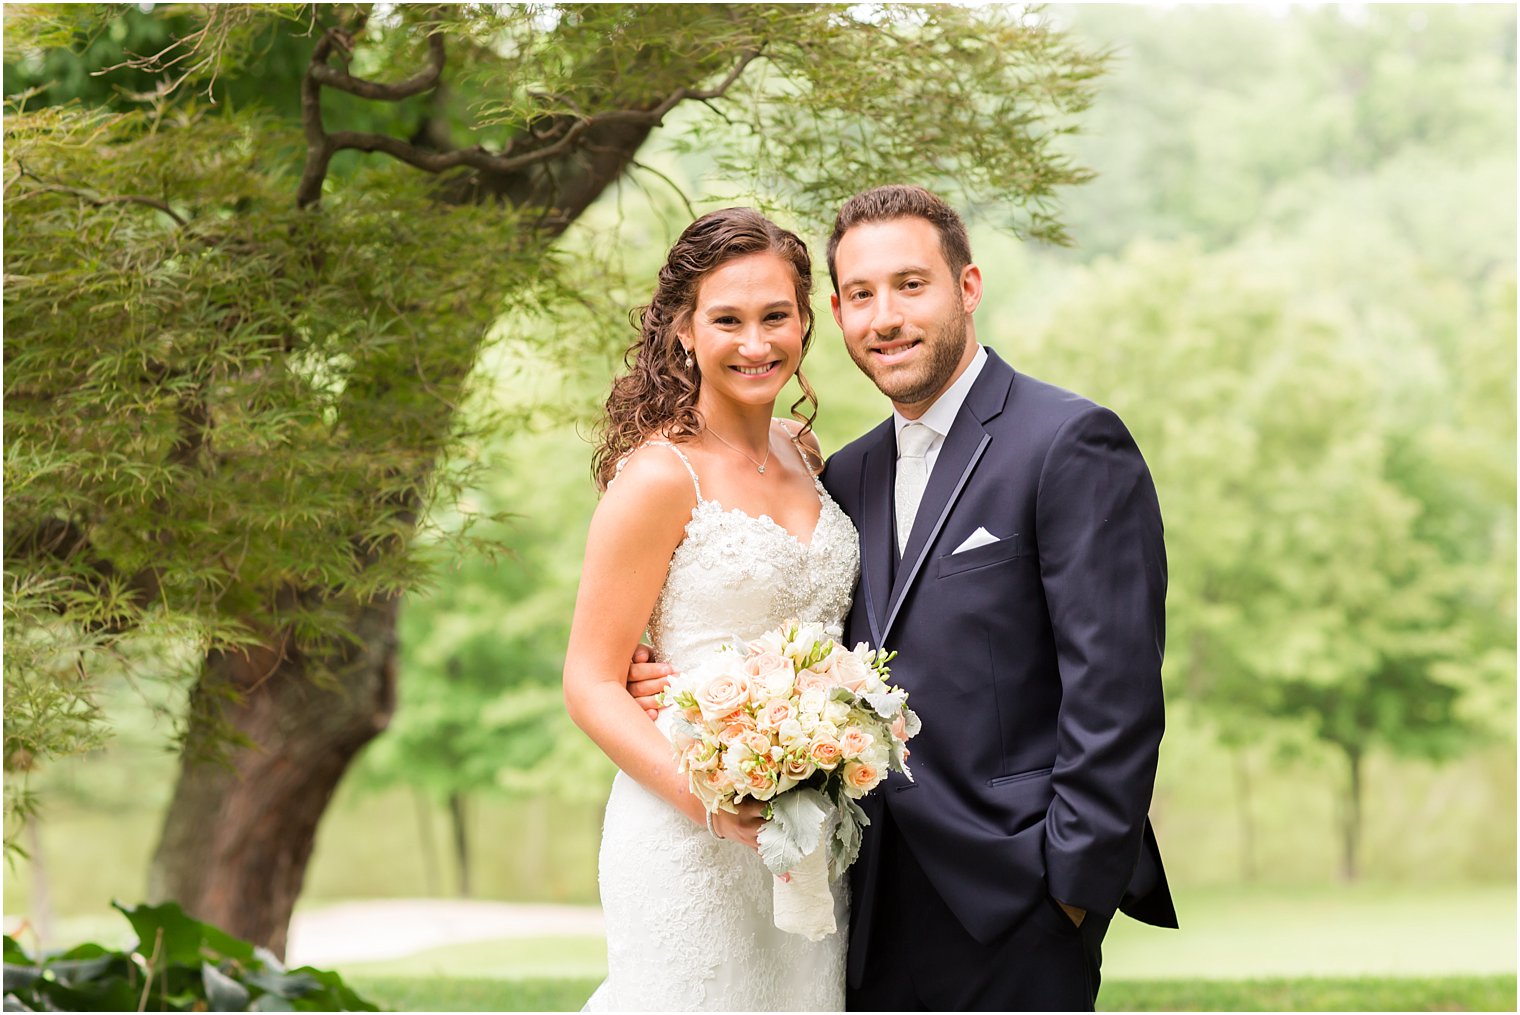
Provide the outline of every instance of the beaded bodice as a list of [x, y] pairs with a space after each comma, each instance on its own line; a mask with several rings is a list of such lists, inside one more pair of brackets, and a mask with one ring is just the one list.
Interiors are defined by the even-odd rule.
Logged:
[[839, 630], [848, 611], [859, 570], [858, 535], [852, 523], [815, 478], [814, 483], [820, 499], [820, 514], [810, 540], [804, 543], [767, 515], [753, 516], [702, 497], [700, 482], [685, 455], [674, 445], [664, 444], [686, 463], [698, 495], [683, 539], [672, 556], [669, 571], [648, 625], [656, 657], [681, 669], [693, 668], [724, 644], [742, 645], [790, 619], [819, 622]]

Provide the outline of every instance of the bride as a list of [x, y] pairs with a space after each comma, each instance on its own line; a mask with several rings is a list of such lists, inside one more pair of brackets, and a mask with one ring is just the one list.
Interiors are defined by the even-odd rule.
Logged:
[[812, 335], [810, 258], [802, 241], [753, 210], [734, 207], [706, 215], [689, 225], [670, 251], [628, 357], [631, 370], [614, 383], [593, 468], [604, 495], [591, 522], [563, 677], [569, 715], [618, 766], [603, 826], [599, 878], [607, 935], [609, 975], [587, 1004], [588, 1010], [840, 1010], [844, 1007], [845, 886], [834, 886], [837, 932], [815, 943], [772, 926], [771, 876], [756, 853], [762, 805], [746, 800], [737, 814], [707, 814], [678, 771], [669, 742], [669, 709], [651, 724], [625, 688], [628, 661], [646, 629], [658, 657], [681, 670], [698, 665], [726, 643], [744, 644], [790, 618], [839, 625], [847, 611], [858, 570], [857, 532], [815, 477], [822, 458], [805, 419], [773, 420], [775, 400], [794, 374], [811, 406], [817, 403], [799, 369]]

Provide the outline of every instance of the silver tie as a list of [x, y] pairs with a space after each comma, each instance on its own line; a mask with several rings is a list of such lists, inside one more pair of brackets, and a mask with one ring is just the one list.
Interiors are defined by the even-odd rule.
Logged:
[[928, 474], [926, 454], [936, 435], [931, 429], [920, 423], [912, 422], [903, 427], [898, 436], [899, 453], [895, 485], [895, 506], [899, 555], [904, 551], [927, 482]]

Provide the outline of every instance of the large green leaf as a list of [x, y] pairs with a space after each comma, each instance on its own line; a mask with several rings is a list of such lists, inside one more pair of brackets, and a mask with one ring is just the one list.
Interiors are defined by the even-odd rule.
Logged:
[[250, 963], [254, 958], [253, 946], [209, 925], [192, 919], [176, 903], [170, 902], [155, 906], [141, 905], [129, 909], [118, 902], [112, 902], [113, 906], [125, 915], [138, 935], [138, 950], [147, 958], [156, 958], [156, 965], [179, 964], [198, 966], [204, 956], [203, 949], [208, 949], [220, 956]]
[[250, 999], [250, 991], [245, 987], [209, 963], [202, 963], [202, 975], [206, 999], [210, 1010], [223, 1012], [247, 1010]]
[[772, 873], [780, 875], [791, 870], [818, 847], [828, 812], [828, 801], [819, 791], [811, 789], [795, 789], [777, 796], [770, 802], [772, 815], [759, 834], [760, 857]]

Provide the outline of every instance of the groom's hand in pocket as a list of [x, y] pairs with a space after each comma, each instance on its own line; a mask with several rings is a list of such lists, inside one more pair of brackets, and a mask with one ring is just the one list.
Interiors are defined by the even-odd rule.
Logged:
[[668, 685], [673, 669], [670, 665], [654, 661], [653, 650], [647, 645], [639, 644], [632, 657], [627, 678], [627, 689], [640, 707], [644, 709], [651, 719], [657, 717], [660, 706], [655, 697]]

